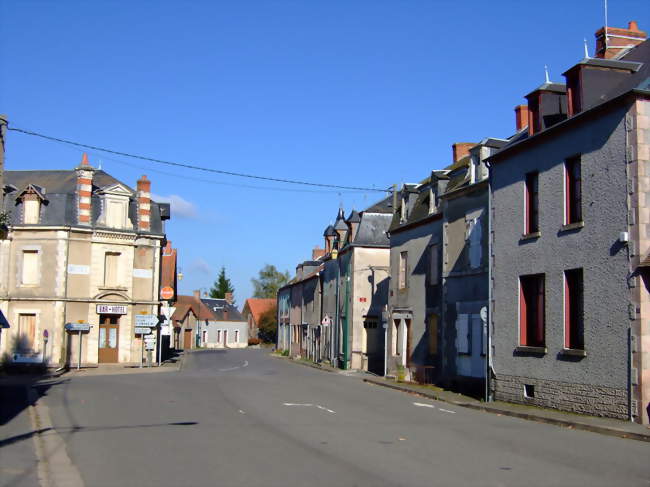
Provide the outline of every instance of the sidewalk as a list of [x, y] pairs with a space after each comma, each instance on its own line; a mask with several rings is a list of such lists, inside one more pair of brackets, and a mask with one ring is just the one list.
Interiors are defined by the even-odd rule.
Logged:
[[505, 416], [509, 416], [532, 421], [599, 433], [611, 436], [650, 442], [650, 427], [626, 421], [582, 415], [537, 407], [496, 401], [488, 403], [473, 398], [432, 386], [398, 382], [362, 372], [345, 371], [334, 368], [328, 365], [312, 363], [304, 360], [295, 360], [280, 356], [275, 356], [302, 365], [348, 376], [359, 377], [365, 383], [389, 388], [448, 403], [458, 406]]

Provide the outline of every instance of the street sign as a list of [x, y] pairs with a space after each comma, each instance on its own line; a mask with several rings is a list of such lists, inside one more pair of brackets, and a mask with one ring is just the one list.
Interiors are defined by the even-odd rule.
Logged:
[[174, 296], [174, 292], [173, 288], [169, 286], [166, 286], [162, 288], [160, 293], [161, 299], [166, 300], [171, 300]]
[[161, 327], [161, 332], [160, 332], [162, 336], [169, 336], [170, 334], [170, 329], [169, 325], [164, 325], [162, 326]]
[[162, 306], [161, 308], [161, 312], [163, 316], [167, 319], [170, 319], [176, 309], [176, 307], [166, 306]]
[[127, 306], [121, 305], [100, 305], [102, 304], [96, 306], [96, 312], [99, 314], [118, 314], [122, 315], [127, 314]]
[[0, 329], [5, 328], [9, 328], [10, 326], [2, 311], [0, 311]]
[[136, 327], [135, 330], [135, 334], [146, 335], [150, 334], [151, 333], [151, 329], [148, 327]]
[[43, 337], [45, 341], [47, 341], [49, 337], [49, 333], [47, 329], [46, 328], [43, 332]]
[[153, 342], [145, 342], [145, 350], [150, 351], [154, 350], [155, 348], [155, 343]]
[[73, 332], [81, 332], [90, 331], [90, 329], [91, 325], [87, 323], [66, 323], [64, 328], [68, 331]]
[[157, 326], [159, 320], [157, 316], [153, 315], [135, 315], [135, 326], [140, 327], [153, 327]]

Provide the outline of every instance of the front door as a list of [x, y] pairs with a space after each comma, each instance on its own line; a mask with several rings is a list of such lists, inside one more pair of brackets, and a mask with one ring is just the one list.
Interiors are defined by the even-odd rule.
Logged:
[[99, 336], [99, 348], [98, 359], [99, 363], [118, 363], [118, 344], [119, 316], [115, 315], [100, 315]]
[[192, 348], [192, 330], [190, 329], [184, 329], [184, 338], [183, 349], [188, 350]]

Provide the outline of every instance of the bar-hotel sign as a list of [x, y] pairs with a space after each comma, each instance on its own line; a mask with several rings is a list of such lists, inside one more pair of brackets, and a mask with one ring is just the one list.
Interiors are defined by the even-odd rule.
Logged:
[[127, 314], [127, 307], [123, 305], [108, 305], [98, 304], [95, 311], [99, 314], [117, 314], [122, 315]]

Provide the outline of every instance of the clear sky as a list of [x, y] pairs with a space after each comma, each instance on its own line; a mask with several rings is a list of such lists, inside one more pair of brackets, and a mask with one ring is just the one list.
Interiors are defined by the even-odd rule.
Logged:
[[[0, 112], [8, 115], [11, 126], [130, 153], [232, 171], [342, 185], [385, 188], [395, 183], [414, 182], [451, 163], [451, 143], [459, 141], [478, 141], [488, 136], [506, 138], [514, 132], [514, 106], [543, 81], [546, 64], [552, 81], [563, 81], [561, 74], [583, 57], [585, 37], [593, 54], [594, 32], [604, 24], [604, 0], [490, 1], [377, 0], [223, 1], [30, 1], [0, 0]], [[157, 197], [172, 200], [173, 219], [167, 224], [167, 236], [179, 250], [179, 263], [185, 278], [179, 283], [181, 293], [211, 286], [221, 265], [225, 265], [240, 305], [252, 292], [250, 280], [266, 262], [293, 273], [297, 262], [311, 258], [311, 248], [323, 242], [322, 231], [335, 217], [338, 207], [361, 210], [381, 197], [381, 193], [325, 191], [185, 170], [89, 151], [90, 161], [133, 187], [140, 174], [147, 174]], [[5, 169], [72, 169], [81, 159], [81, 150], [9, 131]], [[637, 20], [642, 30], [650, 31], [650, 8], [647, 0], [609, 0], [609, 26], [626, 27], [629, 20]]]

